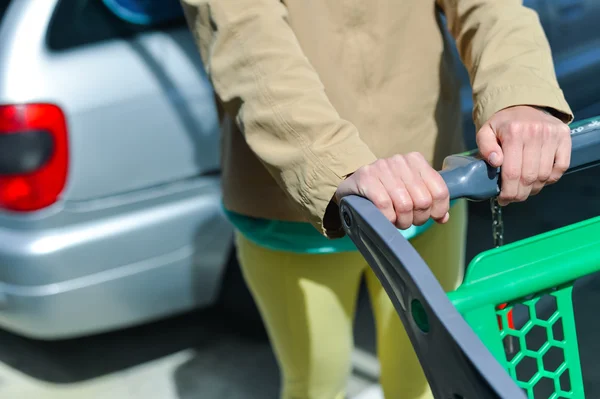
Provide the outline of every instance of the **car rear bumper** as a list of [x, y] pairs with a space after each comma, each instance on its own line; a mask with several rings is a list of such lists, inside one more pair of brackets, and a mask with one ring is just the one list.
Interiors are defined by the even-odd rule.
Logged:
[[35, 230], [31, 233], [0, 228], [0, 327], [32, 338], [47, 339], [69, 338], [118, 329], [174, 314], [211, 303], [219, 292], [222, 275], [231, 247], [231, 228], [222, 213], [218, 191], [213, 190], [200, 195], [163, 203], [120, 216], [114, 215], [62, 229]]

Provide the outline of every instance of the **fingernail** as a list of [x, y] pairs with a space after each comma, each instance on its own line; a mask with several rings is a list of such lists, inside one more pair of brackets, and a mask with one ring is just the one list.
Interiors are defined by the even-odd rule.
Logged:
[[489, 162], [494, 165], [496, 165], [498, 163], [499, 157], [497, 153], [496, 152], [492, 152], [489, 157]]
[[441, 219], [437, 219], [436, 222], [440, 224], [444, 224], [447, 223], [450, 217], [449, 213], [447, 212]]

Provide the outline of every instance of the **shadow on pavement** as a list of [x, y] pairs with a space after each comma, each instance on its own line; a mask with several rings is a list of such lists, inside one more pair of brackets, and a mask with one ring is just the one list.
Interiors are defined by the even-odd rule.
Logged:
[[[238, 345], [268, 345], [266, 337], [259, 331], [254, 330], [245, 332], [243, 326], [236, 326], [228, 315], [214, 309], [203, 311], [193, 312], [141, 326], [104, 334], [75, 339], [56, 341], [45, 341], [33, 340], [0, 330], [0, 362], [34, 378], [51, 383], [66, 384], [85, 381], [140, 365], [188, 349], [211, 352], [206, 356], [221, 357], [219, 346], [226, 348]], [[236, 359], [230, 356], [228, 362]]]
[[215, 398], [226, 399], [277, 399], [279, 391], [279, 373], [275, 359], [271, 351], [266, 349], [264, 343], [245, 339], [241, 339], [234, 343], [223, 340], [213, 343], [209, 351], [198, 350], [193, 358], [178, 367], [173, 375], [179, 399]]

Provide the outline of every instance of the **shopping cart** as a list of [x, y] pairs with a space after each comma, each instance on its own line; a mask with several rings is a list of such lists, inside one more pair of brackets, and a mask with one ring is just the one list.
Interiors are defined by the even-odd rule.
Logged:
[[[341, 201], [340, 212], [345, 231], [356, 245], [382, 283], [405, 327], [436, 399], [486, 399], [490, 398], [585, 399], [572, 300], [573, 283], [579, 278], [600, 270], [600, 217], [588, 220], [481, 253], [468, 266], [463, 284], [454, 292], [446, 293], [415, 249], [371, 202], [359, 196], [348, 196]], [[448, 186], [452, 199], [462, 198], [477, 201], [495, 198], [499, 192], [499, 170], [492, 167], [472, 152], [448, 157], [441, 173]], [[571, 164], [567, 174], [600, 164], [600, 117], [585, 120], [572, 125], [572, 151]]]

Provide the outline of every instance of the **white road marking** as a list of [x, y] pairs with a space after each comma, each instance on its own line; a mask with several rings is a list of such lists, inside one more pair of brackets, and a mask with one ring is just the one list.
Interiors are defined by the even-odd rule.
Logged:
[[371, 386], [361, 392], [357, 395], [351, 397], [351, 399], [384, 399], [383, 393], [381, 387], [378, 385], [371, 385]]
[[353, 369], [364, 375], [370, 377], [375, 383], [379, 378], [380, 372], [380, 368], [378, 360], [374, 355], [359, 348], [355, 348], [352, 354], [352, 361]]
[[131, 399], [174, 399], [178, 397], [172, 376], [174, 371], [178, 366], [192, 358], [194, 354], [192, 350], [187, 350], [124, 371], [80, 383], [68, 384], [52, 384], [32, 378], [0, 363], [0, 398], [15, 399], [29, 399], [33, 398], [44, 399], [103, 399], [108, 398]]

